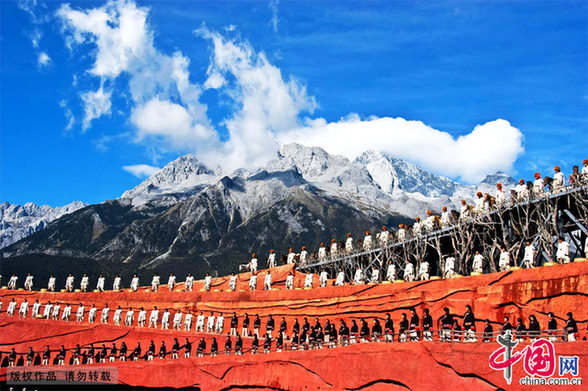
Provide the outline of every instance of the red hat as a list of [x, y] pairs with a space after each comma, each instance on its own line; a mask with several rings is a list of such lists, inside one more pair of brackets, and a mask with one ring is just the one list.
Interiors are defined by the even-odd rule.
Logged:
[[324, 246], [324, 242], [321, 242], [321, 246]]
[[427, 215], [431, 216], [430, 215], [432, 214], [431, 210], [427, 210]]
[[347, 237], [351, 237], [351, 233], [349, 233], [348, 232]]
[[588, 164], [588, 159], [584, 159], [583, 162], [583, 164]]
[[443, 211], [447, 211], [447, 207], [445, 206], [443, 206]]
[[537, 173], [534, 174], [534, 176], [537, 180], [538, 179], [542, 176], [539, 175], [541, 174], [537, 172]]
[[554, 168], [554, 171], [560, 171], [560, 166], [556, 165]]
[[420, 222], [420, 217], [417, 216], [415, 220], [418, 222], [419, 220]]
[[302, 250], [306, 250], [306, 246], [302, 246]]
[[499, 189], [502, 189], [502, 184], [501, 183], [497, 183], [496, 187]]
[[462, 205], [465, 205], [467, 203], [465, 202], [467, 201], [463, 200], [461, 201]]
[[481, 197], [483, 195], [482, 192], [477, 192], [476, 196], [477, 195], [479, 197]]
[[332, 240], [331, 238], [331, 242], [333, 242], [333, 243], [337, 241], [333, 238]]
[[520, 179], [519, 182], [520, 184], [524, 184], [525, 182], [525, 180], [524, 179]]
[[386, 226], [382, 226], [382, 230], [386, 230]]
[[399, 224], [399, 228], [403, 228], [404, 226], [404, 224]]
[[291, 248], [289, 248], [289, 252], [292, 252], [294, 250]]
[[370, 230], [366, 231], [366, 235], [369, 235], [369, 231]]
[[270, 253], [273, 253], [274, 251], [274, 249], [270, 249]]
[[252, 253], [252, 258], [255, 257], [255, 253]]

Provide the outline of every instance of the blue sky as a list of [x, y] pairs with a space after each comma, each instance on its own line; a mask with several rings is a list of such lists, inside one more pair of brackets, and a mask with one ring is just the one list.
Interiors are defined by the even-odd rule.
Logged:
[[[0, 132], [0, 200], [15, 203], [33, 202], [55, 206], [78, 200], [93, 203], [115, 198], [143, 179], [132, 174], [140, 164], [159, 168], [183, 153], [194, 152], [208, 163], [226, 165], [227, 171], [241, 165], [255, 166], [270, 156], [275, 144], [286, 141], [312, 143], [353, 158], [360, 149], [378, 148], [422, 165], [427, 170], [472, 183], [483, 174], [503, 169], [517, 177], [531, 178], [536, 170], [550, 176], [553, 164], [561, 164], [566, 174], [588, 154], [588, 3], [584, 1], [482, 1], [293, 2], [231, 1], [81, 2], [46, 2], [0, 1]], [[130, 31], [117, 30], [125, 12], [131, 10], [145, 16], [146, 25], [132, 24]], [[178, 60], [185, 79], [171, 78], [168, 66]], [[112, 18], [101, 27], [87, 24], [100, 13]], [[142, 28], [146, 38], [138, 43], [130, 39]], [[137, 50], [143, 54], [125, 63]], [[108, 38], [100, 49], [97, 44], [100, 38]], [[94, 118], [87, 117], [86, 110], [94, 110]], [[121, 39], [123, 48], [111, 42]]]

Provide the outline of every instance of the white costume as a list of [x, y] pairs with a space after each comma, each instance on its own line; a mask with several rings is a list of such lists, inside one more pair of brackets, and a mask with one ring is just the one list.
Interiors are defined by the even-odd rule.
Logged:
[[544, 194], [544, 183], [543, 179], [539, 178], [538, 178], [534, 181], [533, 190], [533, 191], [536, 196], [540, 196]]
[[207, 275], [204, 280], [204, 288], [206, 291], [210, 291], [211, 288], [212, 278], [210, 275]]
[[426, 261], [422, 261], [420, 265], [419, 272], [418, 274], [419, 280], [428, 280], [429, 278], [429, 263]]
[[554, 173], [553, 182], [553, 190], [558, 189], [565, 186], [565, 182], [564, 175], [561, 171]]
[[271, 290], [272, 279], [272, 275], [269, 273], [265, 275], [264, 282], [264, 289], [267, 290]]
[[451, 278], [453, 277], [455, 273], [454, 268], [455, 270], [455, 258], [453, 257], [449, 257], [445, 260], [444, 273], [444, 278]]
[[321, 287], [326, 287], [328, 278], [328, 273], [324, 270], [320, 273], [319, 278], [319, 283]]
[[68, 276], [66, 279], [66, 283], [65, 287], [67, 291], [72, 292], [74, 289], [74, 277], [72, 276]]
[[144, 309], [140, 311], [138, 315], [138, 326], [143, 327], [145, 326], [147, 314], [146, 309], [145, 311]]
[[[83, 292], [87, 291], [87, 288], [89, 284], [89, 279], [87, 276], [83, 276], [80, 282], [80, 287]], [[73, 290], [73, 277], [69, 277], [71, 278], [71, 284]], [[66, 290], [67, 288], [67, 281], [66, 283]]]
[[476, 254], [474, 257], [472, 267], [472, 271], [475, 272], [482, 273], [483, 271], [483, 256], [480, 254]]
[[359, 285], [363, 283], [363, 273], [361, 269], [361, 268], [358, 267], [354, 275], [354, 283], [355, 285]]
[[117, 308], [114, 313], [113, 318], [113, 322], [115, 325], [119, 325], [121, 324], [122, 314], [122, 309], [118, 308]]
[[431, 215], [429, 216], [428, 216], [424, 224], [427, 231], [432, 231], [434, 227], [435, 217], [436, 216]]
[[252, 291], [256, 290], [257, 286], [257, 276], [258, 275], [252, 274], [249, 281], [249, 287], [251, 291]]
[[389, 238], [389, 232], [386, 230], [384, 230], [380, 232], [379, 236], [379, 240], [382, 247], [384, 247], [388, 244]]
[[52, 313], [52, 309], [53, 305], [50, 303], [48, 303], [47, 305], [46, 303], [43, 314], [43, 318], [48, 319], [50, 318]]
[[274, 253], [270, 253], [268, 257], [268, 259], [267, 263], [269, 268], [273, 268], [276, 267], [276, 254]]
[[500, 190], [498, 188], [495, 196], [495, 200], [498, 207], [499, 205], [499, 207], [505, 204], [506, 200], [506, 196], [503, 190]]
[[131, 309], [129, 309], [126, 314], [125, 319], [125, 326], [131, 326], [133, 325], [134, 317], [134, 311]]
[[519, 201], [523, 201], [529, 198], [529, 191], [526, 184], [518, 184], [514, 189], [516, 193], [518, 202]]
[[151, 328], [152, 327], [157, 328], [157, 325], [159, 317], [159, 310], [155, 309], [154, 308], [151, 312], [149, 320], [149, 326], [147, 327]]
[[302, 250], [299, 257], [300, 261], [300, 262], [302, 265], [306, 264], [308, 253], [306, 250]]
[[139, 282], [139, 281], [138, 277], [133, 277], [130, 286], [131, 290], [136, 291], [138, 290]]
[[15, 301], [11, 301], [8, 306], [7, 311], [7, 315], [12, 316], [13, 316], [16, 309], [16, 303]]
[[375, 269], [372, 269], [372, 273], [371, 280], [372, 283], [378, 283], [379, 281], [379, 273], [380, 273], [378, 269], [377, 268], [373, 268]]
[[233, 291], [237, 290], [236, 289], [237, 277], [236, 275], [232, 275], [230, 278], [229, 283], [229, 288]]
[[25, 298], [25, 301], [22, 302], [19, 308], [19, 317], [25, 318], [28, 312], [28, 309], [29, 305]]
[[396, 276], [396, 268], [394, 264], [395, 263], [389, 263], [387, 269], [386, 280], [390, 282], [392, 282], [395, 280]]
[[289, 252], [287, 258], [287, 264], [291, 264], [295, 263], [295, 255], [297, 255], [293, 252]]
[[196, 332], [203, 332], [204, 330], [204, 326], [205, 318], [203, 314], [201, 313], [197, 316], [196, 327]]
[[326, 259], [326, 248], [323, 246], [321, 246], [318, 251], [318, 259], [321, 260], [321, 261]]
[[32, 290], [33, 282], [33, 276], [30, 275], [26, 277], [24, 285], [25, 290]]
[[251, 272], [256, 272], [258, 269], [258, 262], [257, 258], [252, 258], [249, 263], [249, 268]]
[[168, 284], [167, 282], [168, 289], [170, 292], [174, 289], [176, 281], [176, 276], [174, 275], [170, 275], [168, 279]]
[[481, 196], [476, 198], [474, 203], [475, 211], [478, 214], [482, 214], [484, 211], [484, 200], [483, 196]]
[[194, 277], [190, 275], [186, 277], [185, 284], [185, 290], [191, 292], [193, 289]]
[[62, 314], [62, 320], [69, 321], [71, 316], [71, 311], [72, 309], [70, 305], [66, 305]]
[[509, 269], [510, 265], [510, 255], [508, 251], [504, 251], [500, 253], [499, 263], [499, 267], [500, 271], [506, 271]]
[[399, 228], [399, 230], [397, 232], [397, 236], [399, 241], [404, 241], [406, 238], [406, 230], [403, 228]]
[[117, 276], [116, 276], [113, 283], [113, 290], [119, 290], [120, 288], [121, 281], [121, 277]]
[[422, 223], [419, 219], [417, 222], [416, 220], [413, 226], [413, 234], [418, 236], [421, 235], [422, 231]]
[[187, 313], [184, 319], [184, 330], [186, 331], [190, 331], [192, 322], [192, 317], [193, 317], [191, 313]]
[[412, 263], [409, 263], [405, 264], [404, 272], [404, 276], [403, 277], [405, 281], [409, 282], [414, 281], [414, 266]]
[[364, 237], [363, 247], [364, 251], [365, 249], [366, 251], [371, 249], [373, 245], [372, 236], [368, 234]]
[[345, 250], [347, 253], [351, 253], [353, 250], [353, 239], [352, 237], [348, 237], [346, 240], [345, 245]]
[[291, 274], [287, 276], [285, 286], [286, 284], [286, 289], [290, 289], [289, 290], [293, 289], [293, 285], [294, 279], [293, 274], [292, 276]]
[[313, 274], [312, 272], [307, 274], [306, 273], [304, 287], [307, 288], [312, 288], [313, 280]]
[[167, 310], [163, 312], [161, 322], [161, 329], [165, 329], [165, 330], [169, 329], [169, 324], [170, 312]]
[[41, 304], [37, 301], [33, 304], [32, 309], [32, 318], [37, 318], [39, 314], [40, 310], [40, 308]]
[[50, 277], [48, 283], [48, 290], [52, 292], [56, 289], [55, 288], [56, 281], [55, 277]]
[[208, 318], [207, 323], [207, 332], [212, 333], [214, 329], [215, 325], [215, 317], [212, 313]]
[[182, 317], [182, 313], [181, 312], [177, 312], [174, 314], [173, 321], [173, 329], [177, 330], [181, 330]]
[[444, 211], [441, 216], [441, 222], [440, 220], [441, 226], [441, 228], [445, 228], [451, 225], [451, 215], [449, 211]]
[[563, 241], [558, 243], [557, 251], [556, 256], [558, 262], [561, 263], [568, 263], [570, 262], [569, 251], [569, 244], [565, 241]]
[[101, 318], [100, 322], [103, 323], [107, 324], [108, 323], [109, 311], [109, 307], [107, 306], [103, 308], [101, 314]]
[[78, 322], [82, 322], [84, 317], [84, 313], [85, 309], [83, 305], [80, 305], [77, 310], [76, 313], [76, 321]]
[[59, 318], [60, 309], [60, 305], [56, 303], [53, 307], [52, 318], [54, 320], [58, 320]]
[[160, 284], [160, 279], [159, 275], [154, 275], [151, 285], [152, 291], [158, 291], [158, 288]]
[[534, 267], [534, 262], [536, 250], [534, 246], [532, 244], [530, 244], [526, 246], [525, 247], [524, 251], [523, 264], [525, 268], [530, 268]]
[[101, 292], [104, 291], [105, 282], [105, 278], [103, 277], [99, 277], [98, 280], [97, 284], [96, 289]]
[[8, 288], [11, 289], [16, 289], [16, 285], [18, 278], [17, 276], [12, 276], [9, 281], [7, 285]]
[[93, 307], [89, 310], [88, 321], [90, 323], [94, 323], [96, 318], [97, 310], [95, 307]]
[[224, 326], [224, 317], [221, 312], [217, 318], [216, 317], [215, 333], [220, 334], [224, 333], [223, 332]]
[[338, 254], [338, 246], [336, 242], [333, 242], [331, 245], [330, 250], [330, 254], [331, 258], [335, 258]]
[[335, 283], [336, 286], [343, 286], [345, 280], [344, 273], [345, 272], [342, 271], [338, 272]]

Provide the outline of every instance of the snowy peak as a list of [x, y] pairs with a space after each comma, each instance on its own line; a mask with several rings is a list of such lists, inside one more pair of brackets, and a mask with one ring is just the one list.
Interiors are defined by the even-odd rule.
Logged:
[[219, 179], [221, 173], [220, 169], [215, 170], [211, 170], [198, 160], [195, 156], [190, 154], [181, 157], [169, 163], [157, 173], [144, 181], [136, 187], [123, 193], [121, 198], [131, 199], [134, 205], [139, 205], [148, 201], [154, 198], [168, 194], [179, 194], [184, 193], [188, 194], [193, 190], [199, 186], [212, 183]]
[[54, 208], [47, 205], [43, 205], [39, 206], [34, 203], [30, 202], [23, 205], [13, 204], [6, 202], [0, 204], [0, 248], [5, 247], [29, 235], [42, 229], [51, 222], [67, 214], [71, 213], [88, 205], [85, 202], [75, 201], [64, 206]]
[[284, 145], [279, 150], [277, 158], [269, 162], [265, 169], [269, 171], [280, 171], [292, 168], [296, 168], [303, 177], [308, 180], [316, 180], [322, 178], [332, 178], [340, 174], [350, 166], [350, 161], [346, 158], [341, 156], [328, 154], [324, 149], [317, 147], [306, 147], [295, 143]]
[[517, 184], [516, 180], [509, 175], [501, 171], [499, 171], [494, 174], [488, 175], [485, 178], [477, 187], [477, 191], [484, 193], [488, 193], [493, 195], [496, 191], [496, 184], [501, 183], [505, 192], [515, 187]]
[[434, 175], [422, 169], [414, 164], [379, 152], [369, 151], [364, 153], [354, 161], [365, 166], [376, 183], [381, 187], [383, 191], [393, 194], [399, 190], [409, 193], [419, 193], [427, 197], [451, 196], [455, 193], [457, 184], [445, 177]]

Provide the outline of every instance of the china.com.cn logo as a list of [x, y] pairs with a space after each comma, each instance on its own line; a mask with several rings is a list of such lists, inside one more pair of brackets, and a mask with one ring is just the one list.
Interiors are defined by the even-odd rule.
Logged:
[[[501, 346], [490, 355], [489, 360], [489, 367], [495, 370], [502, 370], [506, 382], [510, 385], [512, 381], [512, 371], [513, 365], [522, 360], [525, 372], [530, 376], [535, 376], [543, 378], [548, 378], [555, 374], [557, 364], [554, 343], [546, 339], [538, 339], [523, 349], [515, 352], [514, 348], [518, 345], [519, 341], [513, 339], [509, 329], [504, 335], [497, 336], [497, 341]], [[559, 356], [559, 377], [568, 373], [573, 376], [577, 376], [579, 371], [578, 356], [569, 357], [563, 356]]]

